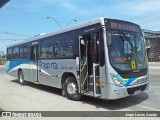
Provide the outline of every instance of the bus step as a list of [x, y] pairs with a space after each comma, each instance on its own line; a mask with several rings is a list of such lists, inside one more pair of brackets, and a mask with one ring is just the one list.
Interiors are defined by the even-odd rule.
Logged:
[[102, 94], [97, 94], [93, 95], [95, 94], [91, 91], [90, 91], [86, 93], [82, 93], [87, 96], [93, 96], [97, 98], [102, 96], [100, 95]]
[[89, 85], [89, 91], [93, 92], [94, 89], [92, 84], [90, 87]]
[[39, 85], [39, 82], [32, 82], [35, 84]]
[[89, 83], [89, 85], [93, 85], [93, 83]]
[[93, 78], [93, 74], [88, 76], [90, 77], [88, 78]]
[[82, 93], [85, 95], [89, 96], [93, 96], [93, 92], [90, 91], [86, 93]]
[[83, 94], [84, 93], [88, 93], [90, 91], [87, 89], [81, 92]]

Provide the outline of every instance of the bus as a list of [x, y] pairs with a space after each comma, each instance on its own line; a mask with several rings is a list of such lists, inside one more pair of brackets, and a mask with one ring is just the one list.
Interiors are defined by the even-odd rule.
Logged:
[[6, 72], [10, 75], [14, 77], [18, 78], [19, 83], [23, 85], [27, 81], [39, 84], [58, 88], [62, 89], [62, 95], [72, 100], [80, 100], [84, 94], [85, 95], [107, 100], [113, 100], [123, 98], [131, 95], [135, 95], [140, 93], [145, 90], [149, 89], [149, 78], [148, 63], [147, 58], [146, 49], [143, 36], [142, 31], [139, 25], [126, 21], [114, 19], [106, 18], [96, 18], [65, 28], [63, 28], [54, 32], [36, 36], [7, 47], [7, 59]]

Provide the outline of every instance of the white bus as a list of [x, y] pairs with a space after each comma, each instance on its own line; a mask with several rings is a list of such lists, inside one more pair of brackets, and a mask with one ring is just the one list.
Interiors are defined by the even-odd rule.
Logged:
[[24, 85], [26, 80], [34, 83], [39, 84], [45, 85], [62, 89], [62, 94], [66, 96], [68, 99], [75, 100], [79, 100], [82, 95], [86, 95], [103, 99], [111, 100], [123, 98], [133, 94], [137, 94], [149, 88], [149, 78], [147, 58], [145, 45], [144, 40], [140, 26], [130, 22], [120, 20], [104, 18], [97, 18], [73, 26], [62, 29], [52, 33], [41, 35], [25, 40], [17, 44], [12, 45], [7, 47], [7, 66], [6, 70], [8, 74], [19, 79], [20, 84]]

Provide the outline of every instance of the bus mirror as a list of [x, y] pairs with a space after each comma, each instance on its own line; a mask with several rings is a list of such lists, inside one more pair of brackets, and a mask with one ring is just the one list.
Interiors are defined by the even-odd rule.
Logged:
[[111, 33], [107, 33], [107, 45], [110, 46], [112, 41], [112, 38]]

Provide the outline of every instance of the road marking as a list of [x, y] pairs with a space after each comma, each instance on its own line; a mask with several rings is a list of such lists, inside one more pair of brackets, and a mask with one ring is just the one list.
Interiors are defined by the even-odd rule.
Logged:
[[149, 67], [149, 69], [160, 69], [160, 67]]
[[155, 111], [159, 111], [160, 110], [152, 107], [151, 107], [138, 104], [137, 106], [136, 104], [136, 106], [147, 109]]

